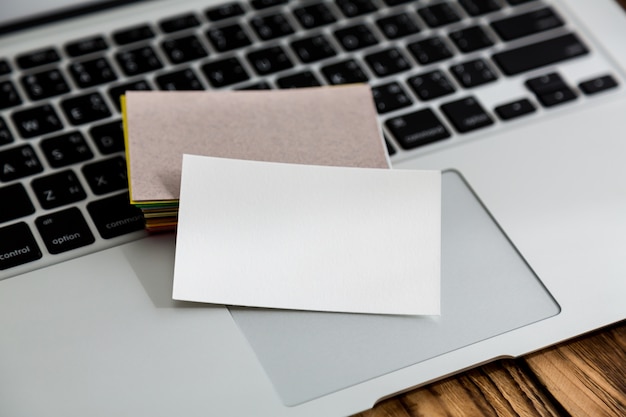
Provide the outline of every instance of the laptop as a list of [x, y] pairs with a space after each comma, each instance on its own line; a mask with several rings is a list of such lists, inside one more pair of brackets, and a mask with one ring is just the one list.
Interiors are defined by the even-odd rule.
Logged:
[[[30, 1], [2, 2], [0, 50], [0, 416], [242, 416], [340, 416], [368, 409], [381, 399], [499, 358], [520, 356], [626, 318], [626, 164], [626, 123], [626, 15], [615, 0], [343, 0], [141, 1]], [[396, 316], [257, 309], [172, 301], [175, 234], [146, 235], [141, 215], [128, 202], [119, 97], [126, 90], [291, 88], [369, 82], [393, 169], [433, 169], [442, 171], [441, 316]]]

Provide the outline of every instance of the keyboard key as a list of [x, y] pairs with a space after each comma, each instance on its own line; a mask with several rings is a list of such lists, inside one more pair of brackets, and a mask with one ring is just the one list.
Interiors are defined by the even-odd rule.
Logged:
[[40, 259], [42, 255], [40, 250], [29, 227], [26, 223], [21, 222], [16, 224], [0, 228], [0, 271]]
[[378, 43], [377, 39], [368, 27], [364, 24], [359, 24], [357, 25], [340, 29], [334, 32], [334, 34], [338, 41], [345, 50], [352, 51], [374, 45]]
[[385, 17], [377, 20], [376, 22], [379, 28], [388, 39], [396, 39], [417, 33], [421, 30], [413, 18], [406, 13], [402, 13], [394, 15]]
[[108, 45], [105, 39], [99, 35], [94, 36], [70, 42], [71, 43], [66, 44], [65, 49], [66, 53], [71, 57], [77, 57], [97, 52], [103, 51], [108, 49]]
[[181, 70], [161, 75], [155, 78], [155, 80], [160, 89], [172, 91], [177, 90], [203, 90], [204, 88], [192, 69], [189, 68]]
[[161, 43], [161, 47], [169, 60], [172, 64], [177, 64], [202, 58], [208, 56], [207, 52], [197, 37], [192, 35], [172, 39], [168, 39]]
[[249, 77], [246, 71], [240, 62], [236, 57], [232, 57], [221, 60], [208, 63], [202, 66], [201, 69], [211, 85], [214, 87], [222, 87], [248, 80]]
[[255, 83], [236, 88], [236, 90], [267, 90], [271, 89], [271, 86], [265, 81], [261, 81]]
[[336, 18], [328, 7], [322, 3], [318, 3], [294, 9], [293, 13], [304, 28], [309, 29], [322, 26], [336, 22]]
[[82, 214], [78, 208], [74, 207], [68, 209], [38, 217], [35, 221], [38, 230], [48, 250], [51, 254], [57, 254], [61, 253], [91, 244], [95, 241], [94, 237], [87, 224]]
[[474, 87], [495, 81], [498, 77], [495, 73], [483, 59], [474, 60], [458, 64], [451, 67], [450, 70], [461, 85], [466, 88], [470, 88]]
[[399, 50], [395, 48], [391, 48], [365, 56], [366, 61], [374, 73], [379, 77], [383, 77], [398, 73], [409, 69], [411, 66], [407, 59], [401, 54]]
[[43, 168], [33, 149], [29, 144], [16, 147], [0, 151], [0, 181], [6, 182], [21, 178], [41, 172]]
[[260, 75], [265, 75], [291, 68], [293, 65], [288, 56], [280, 46], [274, 46], [248, 53], [247, 56], [248, 60], [255, 70]]
[[31, 138], [56, 131], [62, 129], [63, 125], [57, 114], [51, 105], [46, 104], [41, 106], [31, 108], [24, 110], [18, 111], [12, 114], [12, 119], [18, 130], [21, 137], [26, 138]]
[[535, 0], [506, 0], [510, 5], [515, 6], [526, 3], [533, 1]]
[[336, 4], [342, 12], [346, 17], [353, 17], [363, 15], [378, 10], [374, 3], [370, 0], [336, 0]]
[[377, 111], [379, 114], [383, 114], [409, 106], [412, 102], [408, 95], [400, 85], [396, 82], [392, 82], [381, 85], [372, 87], [372, 93]]
[[545, 75], [527, 80], [525, 84], [536, 96], [543, 106], [550, 107], [574, 100], [578, 97], [576, 94], [557, 73], [550, 73]]
[[0, 118], [0, 146], [3, 145], [13, 142], [13, 136], [8, 126], [4, 120], [4, 119]]
[[293, 29], [285, 17], [281, 14], [273, 14], [271, 15], [261, 16], [251, 19], [250, 24], [258, 35], [260, 39], [265, 40], [275, 39], [293, 33]]
[[432, 110], [428, 108], [386, 120], [385, 125], [399, 143], [403, 149], [411, 149], [450, 137], [450, 134], [446, 128]]
[[500, 6], [496, 0], [459, 0], [459, 2], [467, 12], [470, 16], [478, 16], [490, 13], [499, 10]]
[[68, 99], [61, 102], [61, 106], [70, 122], [73, 125], [78, 125], [95, 121], [109, 117], [111, 113], [102, 97], [98, 92], [88, 94]]
[[106, 58], [101, 57], [94, 59], [70, 64], [69, 69], [71, 75], [77, 85], [81, 88], [86, 88], [114, 81], [117, 77], [113, 69]]
[[329, 83], [335, 85], [368, 82], [368, 77], [356, 61], [352, 59], [325, 66], [321, 70], [324, 76]]
[[430, 72], [411, 77], [407, 81], [411, 87], [420, 99], [425, 101], [433, 99], [453, 93], [455, 89], [445, 74], [439, 70], [435, 70]]
[[68, 133], [54, 137], [48, 138], [41, 141], [40, 145], [43, 152], [50, 165], [55, 168], [63, 167], [72, 164], [88, 160], [94, 157], [81, 132], [77, 132]]
[[529, 100], [524, 98], [513, 102], [504, 104], [496, 107], [495, 110], [496, 114], [503, 120], [509, 120], [529, 114], [535, 112], [536, 108], [534, 104]]
[[144, 229], [144, 219], [141, 210], [135, 207], [130, 204], [128, 194], [120, 194], [110, 197], [89, 203], [87, 209], [101, 236], [105, 239], [109, 239], [140, 230]]
[[151, 47], [147, 46], [141, 47], [116, 54], [116, 60], [126, 75], [131, 76], [160, 69], [162, 64]]
[[494, 21], [491, 24], [492, 28], [503, 40], [508, 41], [521, 38], [526, 36], [560, 27], [564, 25], [563, 21], [550, 7], [544, 8]]
[[46, 176], [37, 178], [32, 181], [31, 186], [39, 202], [44, 209], [52, 209], [64, 205], [80, 201], [86, 198], [86, 194], [76, 174], [71, 169]]
[[116, 106], [119, 112], [121, 108], [120, 98], [125, 92], [130, 90], [137, 91], [147, 91], [152, 89], [148, 83], [144, 80], [137, 80], [132, 82], [120, 85], [114, 87], [109, 90], [109, 95], [111, 99]]
[[451, 32], [449, 36], [461, 52], [467, 53], [472, 52], [492, 46], [493, 42], [481, 26], [472, 26]]
[[30, 99], [34, 101], [44, 99], [69, 92], [71, 90], [60, 71], [56, 69], [53, 69], [37, 73], [27, 75], [21, 78], [21, 82], [24, 89], [27, 93]]
[[494, 54], [493, 59], [505, 74], [510, 75], [515, 75], [520, 73], [567, 60], [587, 54], [589, 51], [585, 45], [573, 34], [567, 34], [558, 37], [513, 49]]
[[198, 18], [194, 14], [190, 13], [188, 14], [180, 15], [165, 19], [159, 22], [159, 26], [163, 32], [167, 33], [171, 33], [190, 28], [196, 27], [200, 25]]
[[251, 4], [255, 9], [260, 10], [287, 3], [287, 0], [251, 0]]
[[321, 84], [317, 78], [312, 72], [308, 71], [304, 71], [302, 72], [283, 77], [277, 79], [276, 82], [279, 87], [284, 89], [289, 88], [299, 88], [320, 86]]
[[6, 75], [11, 73], [12, 71], [11, 65], [9, 63], [6, 59], [0, 59], [0, 75]]
[[388, 155], [391, 156], [395, 155], [396, 151], [396, 150], [393, 146], [389, 141], [385, 135], [385, 143]]
[[125, 45], [136, 42], [153, 38], [155, 35], [153, 31], [149, 25], [141, 25], [133, 27], [120, 30], [113, 33], [112, 36], [115, 42], [119, 45]]
[[451, 4], [444, 2], [420, 8], [418, 12], [424, 21], [432, 28], [434, 28], [460, 21], [460, 15]]
[[487, 113], [476, 99], [472, 97], [454, 101], [441, 106], [441, 109], [446, 116], [451, 122], [458, 132], [465, 133], [494, 124], [493, 120]]
[[305, 63], [309, 63], [325, 59], [337, 55], [335, 50], [323, 35], [317, 35], [312, 37], [297, 40], [291, 43], [291, 46], [301, 61]]
[[438, 37], [433, 37], [414, 42], [407, 45], [408, 49], [421, 65], [426, 65], [447, 59], [453, 56], [453, 54], [447, 45]]
[[232, 2], [211, 8], [206, 10], [205, 14], [208, 20], [213, 21], [213, 22], [230, 18], [242, 15], [245, 13], [240, 3], [236, 2]]
[[22, 69], [29, 69], [48, 64], [54, 63], [60, 61], [60, 57], [56, 49], [52, 48], [44, 49], [26, 53], [18, 56], [16, 60], [17, 65]]
[[82, 171], [90, 187], [94, 194], [101, 195], [107, 193], [128, 188], [126, 164], [123, 157], [115, 157], [89, 164], [83, 167]]
[[0, 188], [0, 199], [3, 203], [0, 207], [0, 223], [2, 223], [26, 216], [35, 212], [35, 209], [25, 189], [22, 184], [18, 183]]
[[590, 95], [596, 94], [610, 89], [616, 88], [618, 85], [616, 80], [613, 76], [609, 75], [606, 75], [598, 77], [579, 83], [579, 87], [585, 94]]
[[2, 81], [0, 84], [0, 110], [11, 107], [16, 106], [22, 103], [22, 101], [15, 87], [11, 81]]
[[116, 121], [92, 127], [89, 131], [90, 136], [95, 143], [100, 153], [107, 155], [125, 150], [123, 127], [122, 121]]
[[217, 51], [222, 52], [232, 50], [250, 45], [251, 42], [248, 36], [239, 24], [233, 24], [227, 26], [212, 28], [206, 32], [206, 36]]

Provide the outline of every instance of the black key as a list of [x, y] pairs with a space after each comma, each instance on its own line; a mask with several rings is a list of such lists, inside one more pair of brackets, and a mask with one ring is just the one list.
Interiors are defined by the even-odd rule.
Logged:
[[9, 63], [6, 59], [0, 59], [0, 75], [4, 75], [9, 74], [12, 72], [12, 69]]
[[205, 14], [208, 20], [213, 21], [217, 21], [245, 14], [244, 11], [240, 3], [233, 2], [211, 8], [206, 10]]
[[386, 5], [390, 6], [394, 6], [409, 2], [415, 0], [383, 0]]
[[455, 89], [444, 73], [438, 69], [430, 72], [411, 77], [407, 81], [419, 98], [424, 101], [433, 99], [453, 93]]
[[618, 87], [617, 80], [610, 75], [605, 75], [600, 77], [595, 78], [580, 83], [579, 87], [586, 95], [591, 95], [611, 89]]
[[368, 77], [356, 61], [352, 59], [351, 59], [322, 67], [321, 71], [329, 83], [334, 85], [343, 84], [360, 83], [368, 81]]
[[516, 39], [555, 28], [563, 26], [564, 22], [551, 8], [548, 7], [522, 14], [509, 17], [492, 22], [491, 25], [494, 30], [503, 40], [507, 41]]
[[54, 48], [50, 48], [39, 50], [20, 55], [16, 59], [17, 65], [22, 69], [28, 69], [43, 65], [54, 63], [60, 61], [60, 57], [58, 53]]
[[172, 91], [177, 90], [201, 90], [205, 89], [191, 68], [181, 70], [161, 75], [155, 78], [155, 80], [160, 89]]
[[98, 92], [88, 94], [68, 99], [61, 102], [61, 106], [70, 122], [73, 125], [78, 125], [95, 121], [109, 117], [111, 113], [102, 96]]
[[510, 5], [514, 6], [530, 2], [535, 0], [506, 0]]
[[285, 17], [281, 14], [271, 14], [273, 15], [259, 16], [251, 19], [250, 23], [261, 40], [266, 40], [275, 39], [293, 33], [293, 29]]
[[379, 114], [383, 114], [409, 106], [412, 102], [408, 95], [400, 85], [396, 82], [392, 82], [382, 85], [372, 87], [372, 93], [377, 111]]
[[535, 112], [536, 108], [534, 104], [529, 100], [524, 98], [513, 102], [504, 104], [496, 107], [495, 110], [496, 114], [503, 120], [509, 120], [529, 114]]
[[212, 28], [207, 31], [206, 35], [216, 50], [222, 52], [239, 48], [252, 44], [248, 36], [239, 24], [233, 24], [227, 26]]
[[199, 26], [200, 22], [194, 14], [191, 13], [187, 14], [176, 16], [159, 21], [159, 26], [163, 32], [167, 33], [171, 33]]
[[467, 12], [470, 16], [478, 16], [490, 13], [499, 10], [500, 6], [496, 0], [459, 0], [459, 2]]
[[450, 133], [431, 109], [424, 109], [418, 111], [390, 119], [385, 122], [385, 125], [404, 149], [411, 149], [450, 137]]
[[0, 181], [7, 182], [41, 172], [43, 168], [33, 149], [29, 144], [16, 147], [0, 151]]
[[101, 51], [105, 50], [109, 47], [106, 41], [101, 35], [97, 35], [91, 37], [77, 40], [69, 43], [65, 45], [65, 50], [68, 55], [72, 57], [76, 57]]
[[472, 97], [468, 97], [460, 100], [455, 101], [442, 105], [441, 109], [454, 126], [457, 131], [464, 133], [488, 126], [494, 124], [493, 120], [487, 113], [476, 99]]
[[113, 69], [105, 57], [98, 58], [81, 62], [74, 62], [69, 66], [69, 70], [76, 84], [81, 88], [86, 88], [110, 82], [116, 80], [117, 77]]
[[374, 45], [378, 43], [377, 39], [368, 27], [364, 24], [359, 24], [357, 25], [340, 29], [334, 32], [334, 34], [338, 41], [345, 50], [352, 51]]
[[425, 65], [447, 59], [453, 56], [453, 54], [446, 44], [438, 37], [433, 37], [411, 43], [407, 45], [409, 50], [418, 61], [420, 64]]
[[5, 119], [0, 118], [0, 146], [3, 145], [13, 142], [13, 136], [9, 128], [4, 120]]
[[460, 15], [450, 3], [439, 3], [433, 5], [421, 8], [417, 11], [422, 18], [430, 27], [434, 28], [460, 21]]
[[505, 74], [509, 75], [513, 75], [570, 59], [587, 54], [589, 51], [585, 45], [573, 34], [566, 34], [566, 35], [525, 46], [494, 54], [493, 59]]
[[0, 207], [0, 223], [2, 223], [26, 216], [35, 212], [35, 209], [25, 189], [22, 184], [18, 183], [0, 188], [0, 199], [3, 203]]
[[52, 254], [57, 254], [61, 253], [91, 244], [95, 241], [94, 237], [82, 214], [78, 208], [73, 207], [68, 209], [38, 217], [35, 222], [41, 236], [48, 250]]
[[484, 60], [480, 59], [474, 60], [458, 64], [451, 67], [450, 70], [458, 81], [466, 88], [470, 88], [485, 84], [496, 80], [497, 76], [495, 73]]
[[336, 3], [339, 8], [346, 17], [353, 17], [362, 15], [373, 12], [377, 10], [377, 8], [374, 3], [370, 0], [336, 0]]
[[396, 153], [396, 149], [393, 147], [385, 135], [385, 143], [388, 155], [391, 156], [392, 156]]
[[550, 73], [542, 76], [527, 80], [525, 84], [537, 97], [543, 106], [550, 107], [574, 100], [578, 97], [576, 94], [557, 73]]
[[420, 32], [420, 29], [414, 18], [413, 18], [406, 13], [402, 13], [394, 15], [385, 17], [377, 20], [376, 22], [379, 28], [388, 39], [396, 39]]
[[116, 60], [126, 75], [131, 76], [159, 69], [163, 66], [155, 53], [149, 46], [141, 47], [116, 54]]
[[280, 46], [274, 46], [256, 51], [247, 54], [247, 58], [255, 70], [260, 75], [265, 75], [287, 69], [293, 66], [292, 62], [284, 51]]
[[109, 90], [109, 95], [119, 111], [120, 111], [121, 107], [120, 98], [125, 92], [130, 90], [137, 91], [147, 91], [152, 89], [148, 83], [144, 80], [139, 80], [121, 85], [114, 87]]
[[245, 69], [236, 57], [232, 57], [217, 61], [211, 62], [204, 65], [201, 68], [205, 76], [213, 87], [222, 87], [244, 81], [248, 80], [249, 77]]
[[141, 25], [133, 27], [120, 30], [113, 33], [112, 36], [115, 42], [119, 45], [124, 45], [144, 40], [153, 38], [155, 35], [153, 31], [149, 25]]
[[0, 228], [0, 271], [40, 259], [42, 255], [30, 229], [26, 223], [23, 222]]
[[239, 87], [235, 90], [267, 90], [271, 89], [271, 86], [265, 81], [261, 81], [256, 83]]
[[299, 88], [320, 86], [321, 84], [317, 78], [312, 72], [308, 71], [302, 72], [283, 77], [277, 79], [276, 82], [279, 87], [284, 89], [289, 88]]
[[143, 229], [144, 227], [144, 219], [141, 210], [135, 207], [130, 204], [128, 194], [120, 194], [115, 196], [92, 202], [87, 205], [87, 209], [101, 236], [105, 239], [109, 239]]
[[35, 179], [31, 183], [34, 192], [42, 207], [46, 209], [50, 209], [82, 200], [86, 198], [86, 194], [75, 173], [71, 169]]
[[16, 112], [12, 114], [12, 119], [20, 134], [24, 138], [31, 138], [56, 131], [63, 128], [62, 122], [51, 105], [44, 105]]
[[99, 195], [119, 190], [126, 189], [128, 186], [126, 164], [123, 157], [114, 157], [109, 159], [96, 162], [87, 165], [83, 167], [82, 171], [91, 189], [95, 194]]
[[122, 121], [117, 121], [92, 127], [89, 131], [90, 136], [95, 143], [100, 153], [106, 155], [119, 152], [125, 149], [123, 126]]
[[395, 48], [391, 48], [365, 56], [366, 61], [374, 73], [379, 77], [383, 77], [401, 72], [409, 69], [411, 65], [405, 57], [401, 54], [399, 50]]
[[172, 64], [177, 64], [202, 58], [208, 56], [207, 52], [197, 37], [193, 35], [190, 35], [174, 39], [169, 39], [162, 42], [161, 47]]
[[302, 26], [307, 29], [323, 26], [335, 22], [336, 18], [328, 7], [324, 3], [319, 3], [298, 8], [293, 11], [294, 14]]
[[305, 63], [313, 62], [328, 58], [336, 55], [336, 51], [326, 39], [323, 35], [318, 35], [308, 38], [300, 39], [291, 43], [291, 46], [301, 61]]
[[77, 132], [68, 133], [54, 137], [48, 138], [41, 141], [40, 145], [43, 152], [50, 165], [55, 168], [63, 167], [72, 164], [91, 159], [93, 155], [81, 132]]
[[493, 45], [493, 41], [491, 39], [481, 26], [472, 26], [451, 32], [449, 35], [459, 50], [465, 53], [473, 52]]
[[287, 3], [287, 0], [251, 0], [251, 4], [255, 9], [260, 10]]
[[2, 81], [0, 84], [0, 110], [18, 105], [22, 103], [22, 101], [15, 87], [11, 81]]
[[53, 69], [37, 73], [30, 74], [22, 77], [21, 82], [24, 89], [27, 93], [31, 100], [39, 100], [44, 99], [69, 92], [71, 90], [60, 71], [56, 69]]

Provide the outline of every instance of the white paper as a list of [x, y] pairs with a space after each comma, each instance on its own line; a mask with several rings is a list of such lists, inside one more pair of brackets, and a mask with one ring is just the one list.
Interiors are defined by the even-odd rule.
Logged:
[[218, 304], [302, 310], [386, 314], [435, 315], [440, 314], [440, 267], [441, 177], [439, 171], [424, 171], [334, 167], [276, 163], [184, 155], [183, 161], [173, 294], [174, 299]]

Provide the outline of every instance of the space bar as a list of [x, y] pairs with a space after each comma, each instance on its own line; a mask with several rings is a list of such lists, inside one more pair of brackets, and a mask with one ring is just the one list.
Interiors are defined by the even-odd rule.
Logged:
[[573, 34], [567, 34], [559, 37], [494, 54], [492, 58], [506, 75], [513, 75], [544, 66], [556, 63], [572, 58], [586, 54], [589, 52], [586, 46]]

